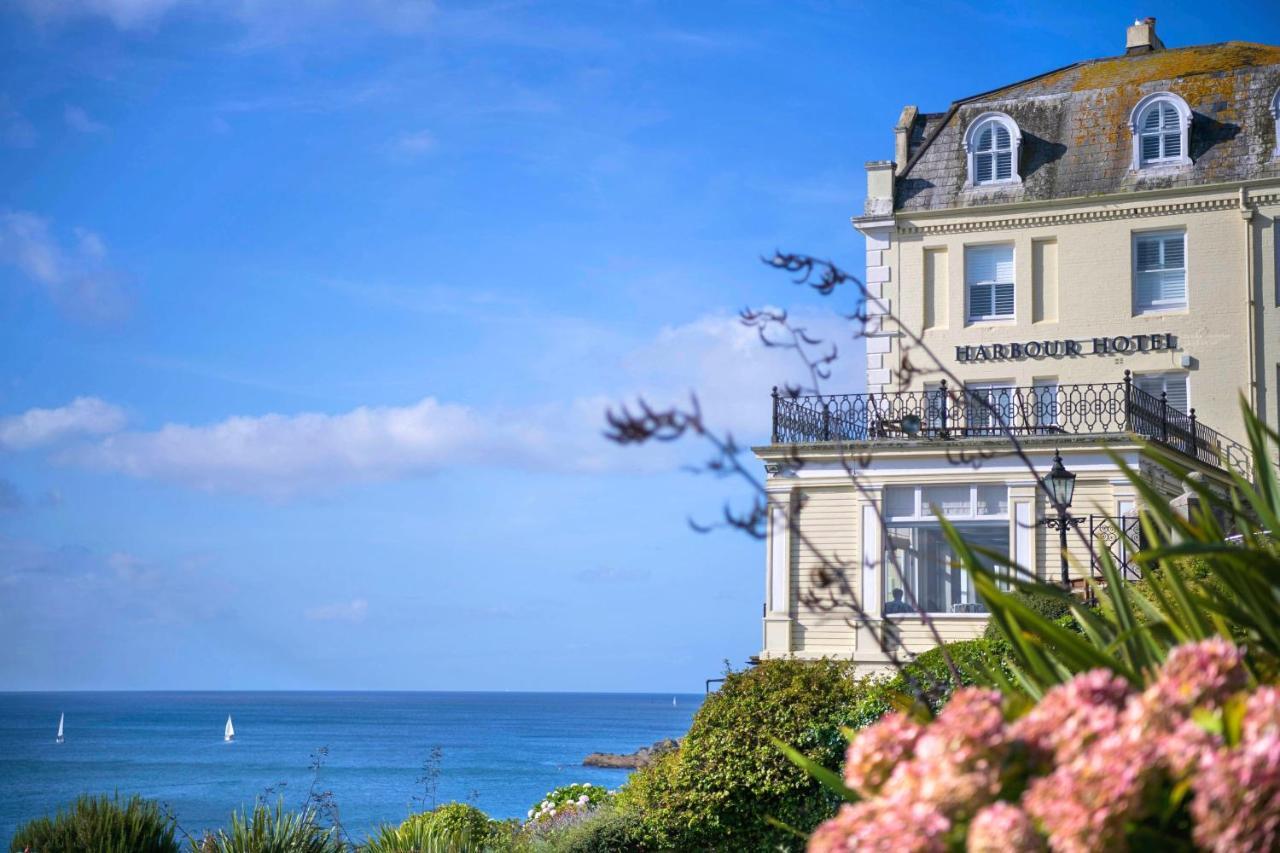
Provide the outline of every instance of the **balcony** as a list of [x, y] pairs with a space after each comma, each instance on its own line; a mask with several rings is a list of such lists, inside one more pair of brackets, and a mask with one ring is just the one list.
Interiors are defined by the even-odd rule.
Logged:
[[938, 387], [922, 391], [875, 394], [788, 396], [773, 392], [773, 444], [912, 442], [943, 442], [984, 438], [1054, 436], [1122, 436], [1136, 434], [1208, 465], [1250, 476], [1250, 458], [1246, 448], [1197, 420], [1194, 407], [1186, 413], [1170, 405], [1163, 394], [1158, 398], [1137, 388], [1126, 370], [1123, 381], [1114, 383], [954, 389], [943, 380]]

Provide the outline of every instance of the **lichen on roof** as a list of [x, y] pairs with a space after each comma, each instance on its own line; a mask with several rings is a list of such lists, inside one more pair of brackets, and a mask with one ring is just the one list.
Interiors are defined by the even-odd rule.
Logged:
[[[904, 211], [976, 206], [1009, 202], [1098, 195], [1163, 185], [1191, 185], [1260, 177], [1280, 177], [1280, 160], [1272, 156], [1278, 142], [1270, 102], [1280, 84], [1280, 47], [1236, 41], [1085, 61], [955, 102], [943, 118], [921, 122], [922, 140], [910, 148], [911, 158], [897, 182], [896, 209]], [[1145, 94], [1167, 89], [1185, 100], [1194, 115], [1188, 147], [1193, 163], [1175, 174], [1148, 175], [1131, 169], [1132, 133], [1129, 124], [1133, 108]], [[966, 184], [967, 165], [963, 144], [963, 129], [985, 110], [1000, 110], [1017, 122], [1024, 136], [1019, 168], [1022, 184], [976, 190]]]

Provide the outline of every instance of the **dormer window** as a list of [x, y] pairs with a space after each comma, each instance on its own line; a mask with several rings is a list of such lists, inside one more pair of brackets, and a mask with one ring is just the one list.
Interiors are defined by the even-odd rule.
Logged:
[[1273, 156], [1280, 158], [1280, 89], [1277, 89], [1271, 100], [1270, 109], [1274, 121], [1275, 129], [1275, 144]]
[[969, 158], [968, 169], [970, 186], [980, 186], [1019, 183], [1018, 163], [1021, 144], [1021, 135], [1016, 123], [1007, 115], [992, 112], [981, 115], [971, 123], [965, 137], [964, 144]]
[[1189, 106], [1178, 96], [1167, 91], [1146, 96], [1135, 107], [1130, 117], [1130, 128], [1133, 135], [1133, 157], [1132, 168], [1138, 170], [1152, 167], [1190, 165], [1191, 161], [1188, 152], [1188, 135], [1192, 116]]

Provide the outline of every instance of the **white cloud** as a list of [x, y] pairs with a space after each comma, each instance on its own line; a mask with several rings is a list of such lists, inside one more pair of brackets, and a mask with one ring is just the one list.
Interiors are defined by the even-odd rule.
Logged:
[[74, 243], [70, 246], [61, 245], [51, 232], [49, 221], [28, 211], [0, 211], [0, 263], [15, 267], [29, 280], [39, 286], [59, 308], [80, 319], [96, 322], [119, 320], [127, 311], [127, 302], [116, 276], [105, 264], [106, 246], [97, 234], [81, 228], [74, 229]]
[[64, 121], [69, 128], [77, 132], [87, 134], [105, 133], [108, 129], [106, 125], [91, 118], [83, 108], [73, 105], [66, 105], [64, 109]]
[[389, 149], [392, 154], [408, 159], [420, 157], [433, 151], [436, 145], [436, 139], [430, 131], [420, 130], [399, 135], [390, 142]]
[[363, 598], [356, 598], [346, 602], [341, 602], [314, 607], [306, 610], [305, 616], [309, 621], [330, 622], [345, 622], [356, 624], [363, 622], [367, 616], [368, 602]]
[[[400, 479], [480, 466], [545, 471], [595, 472], [668, 470], [689, 458], [690, 449], [668, 445], [639, 448], [619, 447], [603, 439], [605, 410], [643, 397], [654, 405], [686, 405], [695, 390], [709, 428], [731, 431], [740, 443], [767, 440], [770, 419], [769, 388], [800, 378], [800, 364], [790, 352], [762, 347], [754, 330], [742, 326], [735, 317], [715, 316], [661, 330], [652, 341], [621, 356], [615, 392], [511, 409], [473, 407], [427, 397], [404, 406], [364, 406], [341, 413], [310, 412], [231, 417], [209, 425], [167, 424], [155, 430], [121, 431], [123, 414], [94, 421], [101, 439], [68, 447], [58, 456], [62, 461], [208, 491], [249, 493], [281, 498], [312, 490], [328, 490], [346, 483]], [[46, 409], [14, 417], [11, 444], [37, 445], [40, 423], [60, 423]], [[856, 390], [861, 386], [861, 358], [846, 354], [842, 373], [831, 381], [833, 389]], [[805, 324], [814, 335], [848, 336], [838, 319], [814, 317]]]
[[320, 27], [338, 27], [361, 24], [394, 33], [411, 33], [421, 31], [432, 18], [435, 7], [433, 0], [289, 0], [226, 0], [222, 3], [203, 0], [18, 0], [18, 4], [39, 24], [57, 24], [87, 18], [103, 18], [121, 30], [153, 29], [174, 11], [185, 9], [212, 12], [236, 21], [260, 36], [275, 37], [307, 31]]
[[67, 405], [57, 408], [34, 408], [18, 415], [0, 417], [0, 449], [14, 451], [45, 446], [73, 438], [109, 434], [117, 431], [124, 426], [126, 418], [122, 409], [95, 397], [78, 397]]

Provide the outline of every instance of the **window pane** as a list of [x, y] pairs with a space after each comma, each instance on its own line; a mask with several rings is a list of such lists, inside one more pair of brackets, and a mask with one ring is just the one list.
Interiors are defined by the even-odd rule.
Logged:
[[[970, 318], [977, 318], [991, 316], [1011, 316], [1013, 312], [1013, 290], [1014, 286], [1013, 247], [1007, 245], [966, 247], [965, 260], [966, 282], [969, 288]], [[1007, 285], [1003, 288], [983, 287], [992, 284]], [[997, 294], [994, 290], [1003, 290], [1004, 295]]]
[[1185, 239], [1183, 235], [1176, 235], [1163, 238], [1160, 242], [1163, 255], [1163, 267], [1168, 268], [1182, 268], [1184, 264], [1184, 257]]
[[1163, 378], [1169, 406], [1185, 413], [1189, 413], [1187, 376], [1183, 374], [1166, 374]]
[[1181, 154], [1181, 140], [1180, 133], [1168, 133], [1163, 135], [1164, 146], [1163, 151], [1163, 156], [1167, 158], [1179, 157]]
[[995, 132], [996, 148], [1003, 150], [1011, 148], [1011, 138], [1007, 128], [999, 124], [995, 124]]
[[1159, 103], [1149, 107], [1145, 113], [1141, 125], [1144, 130], [1155, 130], [1159, 129], [1161, 120]]
[[978, 151], [988, 151], [992, 149], [992, 125], [988, 123], [979, 130], [976, 149]]
[[977, 497], [976, 514], [984, 516], [998, 515], [1003, 516], [1008, 515], [1008, 488], [1003, 485], [978, 485], [977, 490]]
[[930, 506], [936, 504], [939, 511], [945, 516], [967, 516], [972, 514], [970, 488], [965, 486], [927, 486], [922, 489], [921, 510], [922, 515], [929, 515], [932, 511]]
[[1144, 134], [1141, 138], [1141, 157], [1143, 161], [1154, 160], [1160, 158], [1160, 136], [1157, 134]]
[[892, 487], [884, 489], [884, 513], [886, 517], [911, 517], [915, 515], [914, 499], [915, 493], [915, 488]]
[[[913, 609], [908, 602], [913, 597], [921, 609], [931, 613], [985, 612], [973, 587], [972, 580], [950, 547], [937, 524], [890, 527], [884, 563], [885, 614], [910, 613]], [[981, 524], [967, 523], [956, 526], [966, 540], [976, 545], [994, 550], [1008, 556], [1008, 524]]]

